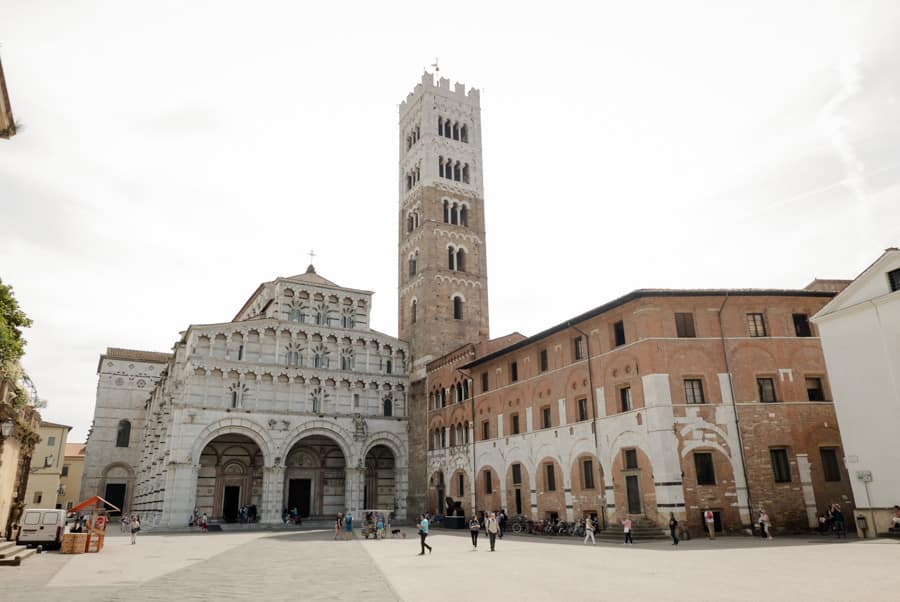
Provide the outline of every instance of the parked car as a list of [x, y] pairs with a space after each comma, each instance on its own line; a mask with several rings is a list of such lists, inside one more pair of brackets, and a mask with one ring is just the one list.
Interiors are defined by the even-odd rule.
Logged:
[[22, 517], [16, 540], [17, 545], [42, 545], [46, 548], [59, 548], [62, 542], [62, 538], [66, 525], [67, 510], [59, 509], [26, 509]]

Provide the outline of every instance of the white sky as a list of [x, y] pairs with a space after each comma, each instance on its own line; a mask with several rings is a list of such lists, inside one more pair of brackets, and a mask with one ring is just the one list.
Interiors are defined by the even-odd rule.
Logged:
[[12, 141], [0, 141], [0, 273], [34, 321], [24, 364], [48, 404], [44, 418], [75, 426], [69, 440], [83, 440], [93, 415], [98, 355], [111, 346], [167, 351], [189, 324], [229, 321], [260, 282], [305, 271], [313, 247], [318, 273], [344, 286], [375, 290], [372, 327], [396, 335], [398, 105], [438, 55], [443, 75], [481, 89], [491, 334], [534, 333], [631, 290], [644, 287], [802, 287], [815, 277], [853, 277], [900, 237], [900, 4], [893, 2], [593, 2], [577, 3], [173, 2], [0, 0], [0, 47], [14, 113], [25, 127]]

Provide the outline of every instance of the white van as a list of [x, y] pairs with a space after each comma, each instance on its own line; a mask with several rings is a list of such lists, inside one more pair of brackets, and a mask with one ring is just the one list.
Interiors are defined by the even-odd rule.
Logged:
[[59, 548], [62, 541], [62, 536], [65, 531], [67, 511], [60, 509], [26, 509], [22, 517], [16, 541], [17, 545], [42, 545], [47, 548]]

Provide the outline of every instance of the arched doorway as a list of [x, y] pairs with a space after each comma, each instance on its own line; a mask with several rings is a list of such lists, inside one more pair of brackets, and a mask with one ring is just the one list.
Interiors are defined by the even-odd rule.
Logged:
[[200, 457], [200, 467], [198, 472], [196, 505], [198, 512], [207, 514], [211, 519], [233, 522], [238, 519], [240, 507], [245, 506], [251, 509], [250, 515], [256, 515], [251, 508], [261, 506], [262, 477], [263, 473], [263, 455], [258, 445], [247, 436], [238, 434], [226, 434], [213, 439], [204, 448]]
[[292, 447], [285, 461], [284, 507], [290, 510], [296, 507], [301, 517], [331, 517], [346, 510], [345, 503], [345, 478], [346, 460], [340, 447], [331, 439], [322, 435], [312, 435], [301, 439]]
[[393, 512], [395, 508], [395, 460], [393, 452], [386, 445], [375, 445], [367, 452], [365, 463], [366, 471], [364, 491], [364, 508], [369, 509], [387, 510]]

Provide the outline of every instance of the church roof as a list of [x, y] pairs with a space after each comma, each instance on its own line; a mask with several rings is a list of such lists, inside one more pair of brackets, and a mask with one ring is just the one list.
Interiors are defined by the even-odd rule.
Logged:
[[108, 347], [107, 352], [103, 355], [108, 359], [112, 359], [138, 361], [157, 363], [166, 363], [172, 355], [168, 353]]
[[335, 283], [324, 278], [316, 273], [314, 266], [310, 264], [305, 273], [293, 276], [287, 277], [285, 279], [304, 282], [315, 285], [332, 287], [337, 288], [343, 288]]

